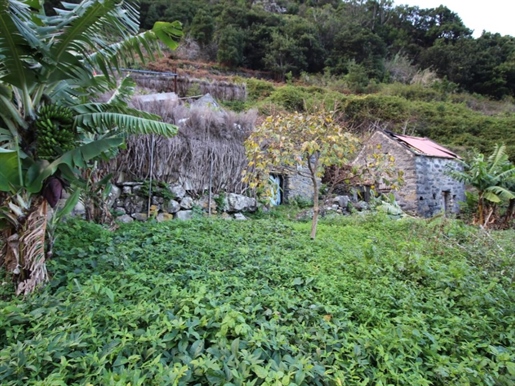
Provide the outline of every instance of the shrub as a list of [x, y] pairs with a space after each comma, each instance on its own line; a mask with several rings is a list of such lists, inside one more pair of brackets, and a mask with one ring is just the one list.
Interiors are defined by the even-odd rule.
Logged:
[[384, 215], [322, 219], [317, 242], [305, 239], [309, 224], [276, 220], [231, 221], [206, 219], [160, 223], [127, 223], [114, 232], [75, 220], [61, 227], [54, 260], [50, 264], [54, 280], [43, 291], [26, 298], [0, 302], [0, 380], [3, 385], [46, 384], [125, 384], [139, 385], [242, 384], [350, 385], [369, 384], [439, 385], [482, 384], [510, 385], [515, 383], [513, 257], [513, 232], [490, 234], [455, 221], [390, 220]]

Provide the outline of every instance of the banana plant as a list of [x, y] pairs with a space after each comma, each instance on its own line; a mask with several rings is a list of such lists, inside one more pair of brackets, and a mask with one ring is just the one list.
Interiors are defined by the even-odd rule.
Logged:
[[498, 205], [504, 202], [509, 202], [515, 199], [515, 191], [513, 191], [515, 176], [515, 166], [510, 162], [507, 154], [505, 145], [496, 145], [493, 152], [490, 156], [486, 156], [480, 153], [475, 153], [470, 160], [466, 160], [462, 161], [463, 171], [451, 171], [451, 175], [460, 181], [473, 187], [477, 190], [478, 200], [475, 222], [480, 225], [487, 226]]
[[[96, 158], [113, 156], [128, 134], [153, 134], [172, 136], [177, 133], [177, 127], [162, 122], [159, 117], [129, 107], [128, 102], [134, 90], [134, 84], [130, 79], [121, 77], [118, 70], [123, 66], [129, 66], [136, 60], [152, 59], [162, 43], [172, 49], [176, 48], [182, 32], [180, 23], [157, 22], [151, 30], [140, 33], [138, 8], [134, 3], [116, 0], [84, 0], [77, 4], [65, 3], [51, 15], [46, 15], [42, 0], [0, 0], [0, 230], [2, 237], [0, 244], [0, 265], [13, 274], [19, 293], [27, 294], [47, 279], [45, 260], [49, 252], [45, 240], [45, 232], [48, 221], [48, 206], [55, 206], [66, 186], [79, 186], [79, 176]], [[104, 103], [94, 102], [95, 96], [113, 92], [111, 99]], [[71, 196], [70, 204], [79, 197], [75, 191]]]

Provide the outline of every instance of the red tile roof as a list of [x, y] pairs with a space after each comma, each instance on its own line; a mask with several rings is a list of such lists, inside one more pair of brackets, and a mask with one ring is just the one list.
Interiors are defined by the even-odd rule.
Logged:
[[416, 153], [436, 157], [457, 159], [461, 158], [457, 154], [427, 138], [415, 137], [409, 136], [399, 135], [389, 132], [391, 136], [399, 141]]

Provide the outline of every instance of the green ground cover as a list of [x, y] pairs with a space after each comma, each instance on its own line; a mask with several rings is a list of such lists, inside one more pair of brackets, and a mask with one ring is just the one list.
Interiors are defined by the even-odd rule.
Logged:
[[61, 227], [54, 260], [48, 266], [54, 278], [46, 289], [24, 300], [10, 297], [3, 284], [0, 299], [0, 384], [5, 385], [387, 385], [511, 385], [515, 383], [515, 304], [513, 231], [488, 234], [455, 222], [408, 220], [393, 221], [378, 215], [369, 217], [322, 219], [316, 242], [307, 238], [310, 224], [269, 217], [242, 222], [204, 219], [181, 222], [127, 224], [112, 232], [88, 223], [73, 220]]

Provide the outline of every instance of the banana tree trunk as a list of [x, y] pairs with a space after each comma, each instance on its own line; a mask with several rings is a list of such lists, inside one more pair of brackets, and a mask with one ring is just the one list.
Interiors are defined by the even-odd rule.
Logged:
[[[45, 241], [48, 217], [47, 219], [48, 211], [47, 201], [42, 197], [38, 197], [22, 212], [17, 217], [11, 216], [10, 226], [4, 229], [2, 233], [4, 244], [1, 251], [0, 262], [7, 270], [13, 274], [17, 287], [16, 293], [26, 295], [32, 292], [40, 285], [48, 281], [49, 276], [46, 268]], [[15, 215], [14, 211], [11, 215]]]
[[504, 226], [508, 226], [510, 222], [515, 216], [515, 199], [510, 199], [509, 202], [507, 210], [506, 210], [504, 218], [503, 223]]

